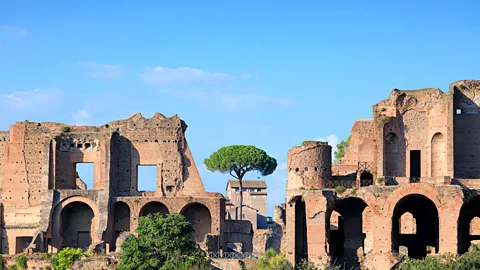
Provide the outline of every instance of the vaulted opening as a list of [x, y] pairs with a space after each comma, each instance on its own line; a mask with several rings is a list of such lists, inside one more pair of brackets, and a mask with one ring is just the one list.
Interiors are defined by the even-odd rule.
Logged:
[[367, 172], [363, 172], [360, 177], [360, 186], [368, 186], [373, 185], [373, 175], [371, 173]]
[[458, 223], [458, 253], [462, 254], [467, 252], [472, 243], [472, 241], [476, 241], [480, 240], [480, 196], [475, 196], [463, 205], [460, 212]]
[[65, 247], [69, 247], [87, 249], [92, 242], [92, 237], [94, 214], [93, 210], [86, 204], [82, 202], [72, 202], [63, 209], [61, 213], [61, 224], [62, 246]]
[[439, 221], [437, 208], [433, 202], [425, 196], [418, 194], [412, 194], [406, 196], [396, 203], [394, 210], [392, 220], [392, 250], [395, 252], [406, 253], [410, 258], [421, 259], [425, 257], [430, 253], [439, 253]]
[[165, 216], [170, 213], [169, 212], [168, 208], [162, 203], [158, 202], [151, 202], [142, 207], [142, 208], [140, 211], [139, 217], [140, 216], [145, 216], [151, 214], [159, 213], [163, 215], [161, 216]]
[[[367, 205], [362, 199], [351, 197], [349, 198], [343, 199], [337, 203], [330, 217], [330, 233], [329, 238], [330, 250], [330, 254], [332, 261], [335, 265], [340, 265], [346, 269], [356, 269], [360, 266], [358, 254], [363, 252], [364, 248], [364, 243], [366, 236], [363, 232], [363, 212]], [[332, 224], [337, 223], [337, 230], [332, 230]]]
[[306, 210], [305, 203], [303, 197], [297, 197], [294, 202], [295, 214], [295, 264], [299, 263], [304, 259], [308, 259], [308, 250], [307, 233], [307, 229]]
[[209, 233], [211, 233], [211, 229], [212, 225], [211, 216], [210, 212], [208, 208], [202, 204], [198, 203], [193, 203], [184, 207], [184, 208], [181, 212], [190, 222], [194, 231], [192, 238], [197, 242], [205, 242], [205, 236]]
[[114, 212], [113, 237], [112, 250], [115, 250], [116, 246], [115, 247], [116, 240], [121, 233], [124, 232], [129, 232], [130, 230], [130, 209], [128, 205], [124, 202], [118, 202], [114, 204]]
[[431, 146], [431, 176], [434, 177], [439, 176], [443, 176], [447, 175], [446, 170], [446, 146], [445, 139], [442, 133], [437, 133], [432, 137]]

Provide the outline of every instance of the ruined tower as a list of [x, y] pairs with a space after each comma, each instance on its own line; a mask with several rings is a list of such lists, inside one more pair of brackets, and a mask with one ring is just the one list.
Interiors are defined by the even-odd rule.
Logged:
[[288, 151], [288, 176], [287, 189], [297, 189], [301, 188], [310, 189], [321, 189], [324, 180], [330, 180], [332, 175], [331, 164], [332, 156], [331, 158], [332, 147], [327, 142], [313, 141], [304, 141], [301, 146], [294, 147]]

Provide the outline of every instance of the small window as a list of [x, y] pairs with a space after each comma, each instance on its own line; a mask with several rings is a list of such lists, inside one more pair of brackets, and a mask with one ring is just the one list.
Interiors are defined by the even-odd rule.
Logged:
[[256, 190], [252, 188], [251, 190], [250, 188], [250, 192], [254, 192]]
[[308, 167], [305, 167], [305, 171], [308, 171]]
[[257, 192], [261, 192], [261, 189], [257, 189]]
[[243, 187], [242, 192], [246, 192], [247, 191], [245, 187], [244, 189]]
[[239, 192], [239, 188], [235, 188], [235, 192]]
[[459, 115], [463, 112], [462, 111], [461, 109], [456, 109], [456, 114]]

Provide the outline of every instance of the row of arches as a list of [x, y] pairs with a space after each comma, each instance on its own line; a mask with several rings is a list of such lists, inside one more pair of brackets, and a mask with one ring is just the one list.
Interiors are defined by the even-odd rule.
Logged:
[[[78, 201], [74, 201], [64, 206], [60, 213], [60, 224], [61, 248], [68, 247], [87, 249], [94, 240], [93, 238], [95, 231], [95, 219], [97, 219], [91, 206], [84, 202]], [[207, 234], [211, 233], [212, 219], [209, 209], [204, 205], [200, 203], [192, 203], [185, 206], [179, 213], [183, 215], [191, 222], [194, 231], [192, 238], [198, 242], [203, 242]], [[112, 248], [115, 248], [115, 241], [122, 232], [131, 232], [131, 210], [127, 203], [123, 202], [116, 202], [113, 206], [113, 239]], [[163, 215], [169, 214], [168, 208], [162, 202], [150, 202], [141, 208], [138, 216], [145, 216], [150, 214], [159, 213]]]
[[[440, 253], [440, 227], [439, 214], [436, 204], [427, 196], [419, 194], [408, 194], [397, 201], [393, 209], [391, 220], [391, 252], [400, 253], [419, 259], [426, 257], [430, 253]], [[328, 252], [332, 262], [343, 266], [347, 269], [356, 269], [359, 265], [360, 257], [366, 254], [366, 243], [373, 244], [370, 233], [374, 231], [370, 220], [365, 224], [364, 217], [371, 215], [370, 209], [367, 213], [368, 205], [361, 198], [351, 197], [338, 201], [331, 212], [326, 213], [326, 226], [328, 245]], [[480, 194], [462, 205], [458, 218], [458, 239], [457, 243], [459, 254], [465, 253], [473, 241], [480, 240]], [[295, 204], [295, 264], [304, 259], [308, 259], [308, 238], [305, 202], [302, 197], [297, 197], [291, 202]], [[365, 231], [366, 227], [369, 234]]]

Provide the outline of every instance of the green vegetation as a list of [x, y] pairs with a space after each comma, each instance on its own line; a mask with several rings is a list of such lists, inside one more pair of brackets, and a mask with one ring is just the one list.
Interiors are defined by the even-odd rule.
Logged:
[[25, 254], [20, 254], [16, 256], [15, 257], [15, 265], [16, 265], [18, 269], [27, 269], [27, 258]]
[[336, 193], [338, 194], [342, 194], [347, 190], [346, 188], [342, 186], [339, 186], [335, 188]]
[[352, 196], [356, 196], [357, 194], [357, 192], [358, 188], [357, 187], [353, 188], [350, 192], [351, 197]]
[[58, 256], [53, 258], [52, 260], [52, 264], [53, 264], [55, 270], [64, 270], [68, 269], [72, 265], [74, 261], [86, 256], [88, 255], [82, 250], [83, 249], [77, 248], [78, 249], [68, 247], [63, 249], [58, 253]]
[[66, 126], [68, 125], [62, 124], [61, 127], [61, 131], [64, 132], [69, 132], [70, 131], [70, 127]]
[[9, 270], [17, 270], [18, 269], [16, 265], [11, 265], [6, 269]]
[[377, 179], [377, 183], [381, 185], [382, 184], [385, 182], [385, 178], [382, 176], [383, 177], [378, 177]]
[[398, 270], [468, 270], [480, 270], [480, 246], [476, 245], [472, 245], [467, 253], [464, 254], [455, 259], [453, 255], [448, 253], [437, 256], [429, 256], [421, 260], [406, 258], [399, 266]]
[[260, 262], [259, 262], [255, 265], [255, 269], [258, 270], [272, 270], [283, 269], [287, 270], [294, 269], [292, 265], [287, 261], [284, 254], [276, 254], [275, 250], [271, 248], [269, 248], [264, 255], [260, 258]]
[[388, 116], [383, 114], [380, 114], [379, 118], [381, 123], [385, 125], [386, 124], [390, 122], [391, 121], [391, 117]]
[[191, 237], [193, 230], [189, 221], [183, 215], [177, 214], [170, 214], [165, 217], [158, 213], [152, 215], [144, 216], [139, 218], [139, 224], [135, 231], [139, 236], [131, 236], [126, 239], [122, 246], [122, 252], [120, 255], [120, 264], [118, 269], [123, 270], [144, 269], [142, 270], [159, 269], [175, 269], [179, 270], [196, 269], [209, 269], [209, 262], [204, 253]]
[[345, 152], [345, 148], [350, 142], [351, 136], [349, 136], [346, 141], [342, 141], [336, 145], [336, 149], [334, 153], [334, 156], [336, 161], [340, 161], [344, 156]]
[[50, 270], [53, 268], [49, 265], [45, 265], [44, 268], [44, 270]]
[[241, 220], [243, 216], [243, 183], [242, 181], [245, 174], [250, 171], [258, 171], [263, 177], [272, 174], [275, 170], [277, 166], [277, 162], [275, 158], [271, 157], [263, 150], [250, 145], [231, 145], [229, 146], [224, 146], [204, 160], [204, 164], [206, 165], [207, 169], [213, 172], [216, 171], [223, 173], [228, 173], [233, 177], [239, 180], [240, 215], [239, 215]]

